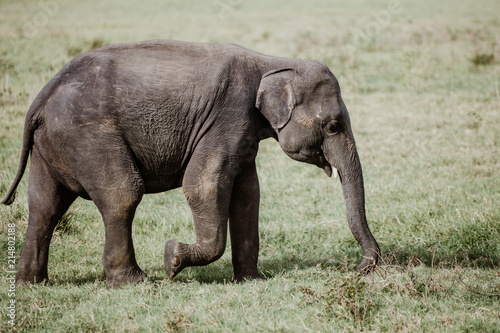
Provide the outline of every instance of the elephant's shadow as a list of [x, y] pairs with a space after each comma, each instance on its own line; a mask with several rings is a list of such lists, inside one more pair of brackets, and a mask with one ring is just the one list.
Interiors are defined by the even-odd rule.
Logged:
[[[420, 249], [404, 250], [400, 248], [382, 248], [382, 255], [379, 265], [396, 265], [404, 267], [417, 263], [429, 266], [453, 267], [457, 265], [465, 267], [497, 268], [500, 263], [500, 257], [486, 254], [478, 258], [465, 253], [459, 254], [453, 256], [436, 253], [431, 253], [425, 248]], [[268, 280], [292, 271], [305, 270], [315, 267], [330, 268], [346, 271], [354, 271], [359, 258], [350, 257], [340, 253], [338, 257], [312, 258], [299, 258], [295, 255], [277, 258], [267, 258], [259, 260], [259, 270]], [[172, 280], [172, 283], [184, 283], [197, 282], [201, 284], [226, 284], [231, 282], [233, 271], [232, 263], [230, 258], [224, 258], [206, 266], [195, 266], [186, 268]], [[54, 284], [58, 285], [67, 284], [74, 284], [79, 285], [100, 282], [105, 283], [105, 276], [104, 271], [96, 276], [95, 271], [75, 277], [69, 277], [57, 279]], [[167, 279], [162, 264], [148, 267], [144, 267], [151, 283], [161, 283]]]
[[[348, 266], [348, 269], [354, 270], [356, 266], [354, 260], [348, 260], [344, 257], [340, 258], [310, 258], [302, 259], [292, 256], [293, 257], [276, 259], [270, 258], [259, 261], [259, 270], [267, 279], [271, 279], [275, 277], [291, 271], [300, 270], [304, 270], [321, 265], [322, 268], [332, 267], [336, 268]], [[173, 279], [173, 283], [178, 282], [187, 283], [195, 281], [202, 284], [223, 284], [230, 283], [233, 275], [233, 267], [230, 259], [224, 259], [206, 266], [195, 266], [186, 268], [178, 275]], [[166, 279], [163, 267], [157, 266], [148, 270], [151, 282], [159, 282]]]

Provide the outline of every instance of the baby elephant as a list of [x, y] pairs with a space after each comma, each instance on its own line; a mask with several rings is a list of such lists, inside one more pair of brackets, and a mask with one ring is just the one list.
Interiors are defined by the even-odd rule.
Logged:
[[172, 278], [185, 267], [210, 264], [224, 253], [229, 225], [235, 281], [262, 278], [257, 269], [259, 242], [258, 228], [259, 188], [255, 160], [260, 140], [273, 137], [290, 158], [319, 166], [331, 177], [332, 167], [338, 170], [342, 186], [349, 225], [365, 256], [357, 269], [368, 271], [377, 264], [380, 248], [367, 226], [362, 171], [346, 107], [343, 102], [337, 80], [327, 67], [320, 62], [267, 56], [236, 45], [202, 44], [157, 40], [128, 44], [110, 45], [78, 56], [57, 73], [36, 97], [26, 116], [20, 165], [12, 187], [2, 202], [8, 205], [13, 201], [15, 190], [22, 177], [31, 152], [28, 195], [29, 211], [28, 229], [17, 272], [17, 283], [37, 283], [48, 279], [47, 269], [49, 246], [54, 229], [59, 220], [77, 197], [92, 200], [99, 209], [105, 225], [105, 243], [103, 259], [107, 283], [112, 286], [143, 281], [147, 277], [136, 262], [131, 232], [135, 211], [144, 194], [167, 191], [181, 186], [192, 212], [196, 236], [195, 244], [186, 244], [170, 239], [165, 245], [164, 262], [167, 277]]

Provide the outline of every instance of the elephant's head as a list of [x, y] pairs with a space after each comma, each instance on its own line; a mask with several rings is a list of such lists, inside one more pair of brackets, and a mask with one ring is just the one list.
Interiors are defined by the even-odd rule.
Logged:
[[276, 133], [281, 147], [287, 155], [296, 160], [316, 165], [325, 170], [327, 175], [331, 176], [333, 167], [338, 170], [343, 190], [347, 217], [352, 233], [363, 249], [364, 259], [358, 267], [359, 270], [369, 270], [377, 263], [379, 256], [379, 246], [370, 231], [366, 221], [364, 191], [362, 170], [351, 128], [349, 115], [346, 107], [342, 100], [339, 86], [335, 77], [325, 65], [317, 62], [308, 62], [309, 66], [305, 69], [284, 68], [271, 71], [263, 75], [259, 88], [256, 102], [256, 106], [269, 122]]

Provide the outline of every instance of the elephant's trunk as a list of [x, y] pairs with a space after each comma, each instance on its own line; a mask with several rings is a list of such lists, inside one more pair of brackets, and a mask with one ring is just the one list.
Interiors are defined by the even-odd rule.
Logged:
[[362, 247], [364, 258], [357, 268], [358, 270], [369, 271], [377, 264], [380, 253], [379, 247], [368, 226], [365, 213], [365, 201], [363, 177], [361, 164], [355, 146], [353, 138], [341, 135], [344, 137], [325, 141], [325, 157], [330, 164], [338, 169], [339, 174], [342, 186], [346, 210], [346, 214], [349, 226], [355, 238]]

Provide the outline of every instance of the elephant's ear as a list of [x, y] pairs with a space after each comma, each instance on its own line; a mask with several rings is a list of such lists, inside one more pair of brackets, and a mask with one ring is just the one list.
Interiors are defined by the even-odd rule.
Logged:
[[256, 107], [270, 123], [275, 130], [279, 130], [287, 124], [291, 117], [293, 109], [295, 105], [295, 96], [292, 86], [292, 82], [297, 75], [298, 75], [295, 70], [287, 68], [269, 71], [262, 76], [261, 82], [258, 91], [256, 101]]

